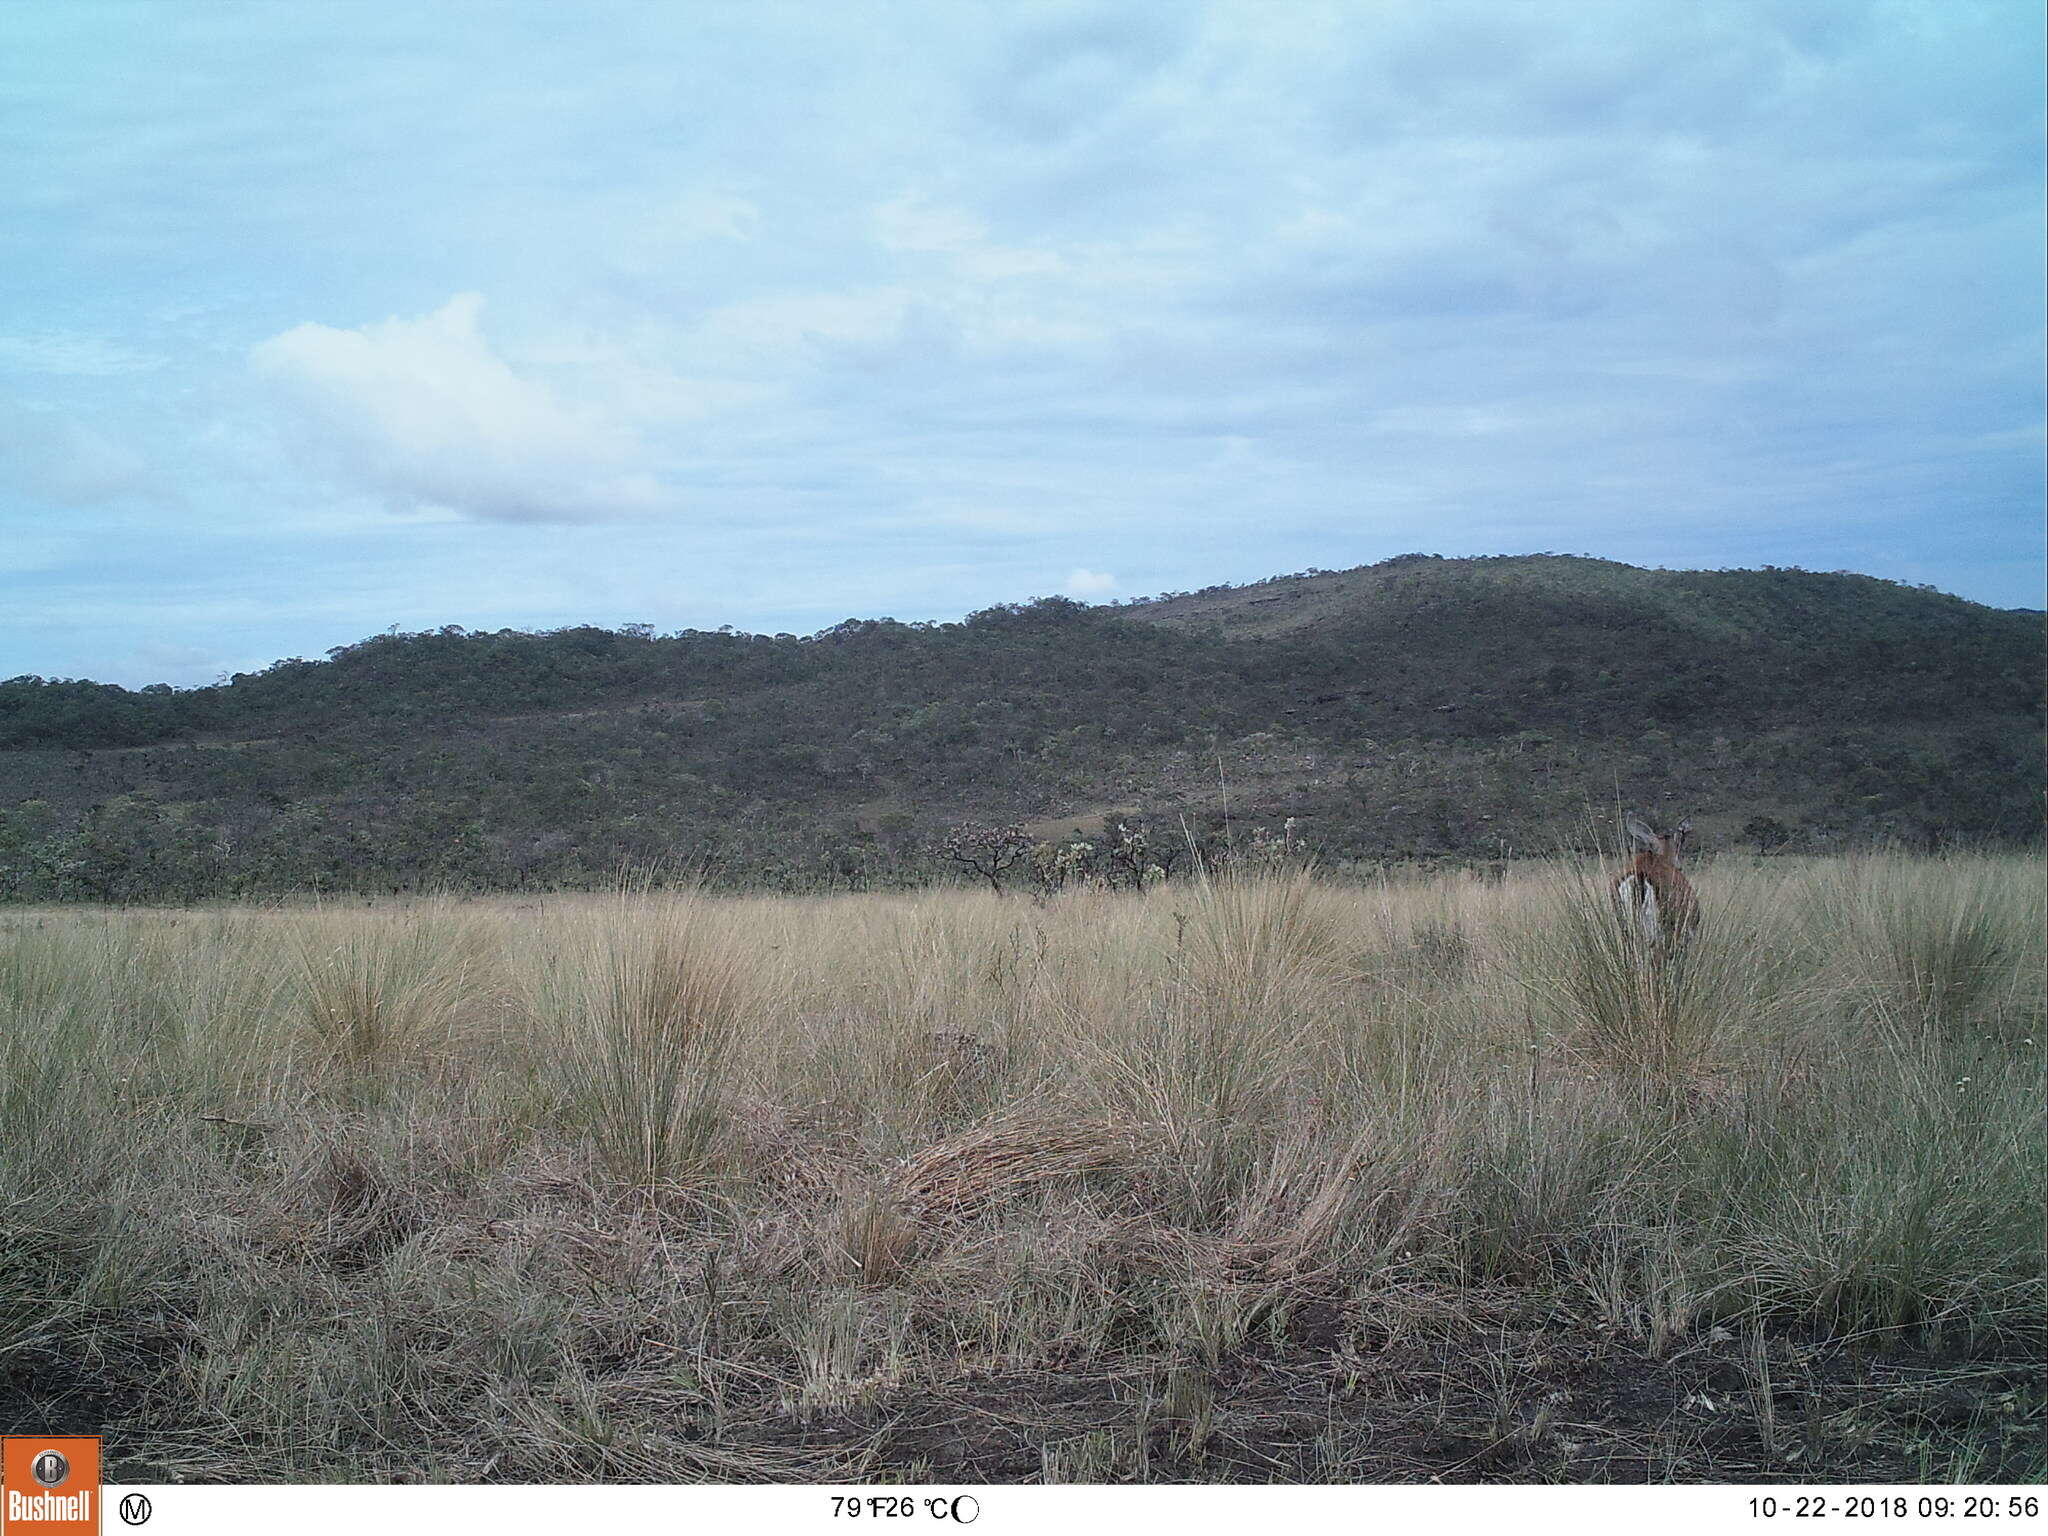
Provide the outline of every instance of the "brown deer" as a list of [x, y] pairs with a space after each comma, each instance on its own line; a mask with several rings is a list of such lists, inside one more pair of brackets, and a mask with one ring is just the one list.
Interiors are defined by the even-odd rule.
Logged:
[[1699, 923], [1699, 907], [1692, 886], [1680, 868], [1680, 859], [1691, 832], [1690, 817], [1662, 835], [1636, 816], [1627, 817], [1624, 826], [1639, 847], [1629, 867], [1614, 878], [1611, 895], [1624, 926], [1649, 946], [1669, 946], [1685, 938]]

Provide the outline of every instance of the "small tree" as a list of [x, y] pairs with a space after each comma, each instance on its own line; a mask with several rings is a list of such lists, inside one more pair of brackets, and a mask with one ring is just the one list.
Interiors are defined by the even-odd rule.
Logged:
[[1002, 875], [1026, 856], [1032, 846], [1021, 825], [995, 826], [969, 822], [955, 826], [935, 848], [937, 854], [987, 880], [997, 895], [1002, 894]]
[[1029, 854], [1031, 875], [1042, 898], [1072, 885], [1081, 885], [1100, 876], [1096, 847], [1092, 842], [1076, 839], [1064, 843], [1040, 842], [1032, 847]]
[[1743, 835], [1754, 842], [1759, 854], [1770, 854], [1791, 841], [1791, 830], [1777, 819], [1764, 814], [1749, 819], [1743, 829]]
[[1112, 871], [1112, 884], [1119, 876], [1133, 891], [1142, 887], [1146, 868], [1150, 861], [1149, 840], [1142, 822], [1136, 825], [1120, 821], [1114, 824], [1114, 839], [1108, 852]]

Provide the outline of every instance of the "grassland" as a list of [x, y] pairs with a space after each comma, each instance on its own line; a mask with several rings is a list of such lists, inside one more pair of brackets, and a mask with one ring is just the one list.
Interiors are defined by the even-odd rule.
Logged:
[[648, 889], [596, 897], [174, 910], [14, 909], [0, 930], [0, 1427], [105, 1432], [116, 1476], [152, 1480], [2025, 1480], [2044, 1476], [2044, 870], [2038, 858], [1723, 860], [1698, 876], [1708, 922], [1689, 948], [1654, 963], [1629, 950], [1588, 867], [1339, 886], [1299, 873], [1032, 901], [977, 892], [738, 900]]

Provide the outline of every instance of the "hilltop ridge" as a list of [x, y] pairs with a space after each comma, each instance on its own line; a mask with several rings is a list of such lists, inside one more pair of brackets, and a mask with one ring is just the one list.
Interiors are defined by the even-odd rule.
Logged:
[[[1590, 556], [1548, 553], [1455, 558], [1414, 552], [1345, 570], [1314, 570], [1138, 600], [1120, 610], [1144, 621], [1184, 626], [1215, 622], [1234, 632], [1278, 633], [1355, 611], [1419, 585], [1480, 591], [1540, 591], [1681, 610], [1709, 598], [1701, 616], [1720, 620], [1722, 633], [1732, 633], [1736, 616], [1753, 621], [1783, 619], [1786, 605], [1816, 602], [1839, 617], [1853, 614], [1866, 624], [1934, 611], [2039, 614], [2038, 610], [2000, 610], [1926, 586], [1915, 586], [1847, 571], [1820, 573], [1790, 567], [1714, 570], [1646, 568]], [[1732, 578], [1749, 578], [1746, 592]]]

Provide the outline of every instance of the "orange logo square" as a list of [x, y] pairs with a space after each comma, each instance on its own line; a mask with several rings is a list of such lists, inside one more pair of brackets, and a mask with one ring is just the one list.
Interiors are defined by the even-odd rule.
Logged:
[[0, 1440], [0, 1536], [100, 1536], [101, 1442], [98, 1437], [10, 1436]]

